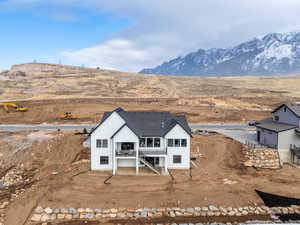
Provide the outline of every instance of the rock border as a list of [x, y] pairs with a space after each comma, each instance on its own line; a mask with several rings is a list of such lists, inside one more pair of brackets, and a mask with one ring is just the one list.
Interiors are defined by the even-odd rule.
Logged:
[[255, 206], [233, 207], [219, 207], [211, 205], [210, 206], [183, 208], [176, 207], [168, 208], [142, 208], [136, 209], [116, 208], [106, 209], [94, 208], [96, 209], [88, 208], [66, 208], [54, 209], [54, 208], [38, 206], [34, 211], [34, 213], [31, 217], [31, 222], [44, 222], [60, 220], [74, 220], [76, 219], [93, 220], [118, 219], [127, 219], [150, 218], [157, 218], [166, 216], [169, 217], [198, 217], [229, 216], [233, 216], [262, 215], [287, 214], [300, 213], [300, 206], [295, 205], [288, 207], [279, 207]]

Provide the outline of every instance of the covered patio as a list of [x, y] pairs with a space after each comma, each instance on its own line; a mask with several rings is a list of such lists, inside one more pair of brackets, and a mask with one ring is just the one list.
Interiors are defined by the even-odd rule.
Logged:
[[296, 145], [292, 145], [290, 146], [291, 156], [291, 161], [293, 164], [300, 165], [300, 147], [297, 147]]

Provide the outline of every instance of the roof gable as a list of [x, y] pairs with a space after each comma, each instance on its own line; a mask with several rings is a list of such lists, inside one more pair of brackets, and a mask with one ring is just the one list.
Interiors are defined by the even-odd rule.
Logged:
[[278, 107], [273, 110], [272, 113], [274, 113], [278, 111], [280, 109], [285, 106], [286, 107], [292, 112], [295, 116], [300, 117], [300, 104], [290, 103], [285, 103], [283, 104], [282, 104]]
[[115, 137], [118, 133], [126, 127], [134, 133], [132, 134], [135, 134], [138, 138], [139, 136], [139, 135], [135, 133], [135, 131], [130, 128], [127, 124], [126, 122], [125, 124], [118, 129], [111, 137], [111, 139]]
[[96, 128], [100, 125], [114, 112], [118, 113], [122, 119], [126, 122], [126, 126], [132, 130], [138, 137], [163, 137], [169, 131], [178, 123], [191, 137], [191, 131], [186, 120], [185, 116], [174, 116], [168, 112], [127, 112], [120, 108], [118, 108], [112, 112], [104, 114], [101, 122]]
[[[99, 127], [115, 112], [118, 113], [119, 117], [121, 115], [117, 112], [122, 111], [124, 110], [122, 108], [118, 108], [116, 109], [111, 112], [104, 112], [103, 116], [99, 124], [93, 129], [91, 131], [88, 135], [89, 136]], [[124, 120], [122, 117], [121, 118]], [[126, 124], [126, 119], [125, 122]]]

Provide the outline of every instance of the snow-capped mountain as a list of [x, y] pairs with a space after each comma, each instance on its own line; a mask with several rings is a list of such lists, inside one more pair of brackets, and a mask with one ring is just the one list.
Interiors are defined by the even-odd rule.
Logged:
[[152, 69], [144, 69], [139, 73], [148, 74], [184, 75], [203, 76], [228, 76], [251, 75], [273, 75], [299, 73], [300, 71], [300, 32], [295, 32], [291, 33], [275, 33], [269, 34], [261, 38], [256, 38], [247, 42], [245, 42], [234, 47], [225, 49], [219, 48], [207, 49], [209, 50], [200, 49], [196, 52], [191, 53], [183, 57], [179, 57], [163, 64]]

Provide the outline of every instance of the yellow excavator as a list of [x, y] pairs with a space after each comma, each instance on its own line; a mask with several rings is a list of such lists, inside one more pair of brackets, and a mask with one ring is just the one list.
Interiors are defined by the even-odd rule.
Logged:
[[25, 106], [18, 105], [14, 103], [0, 103], [0, 107], [4, 107], [3, 108], [7, 113], [12, 112], [24, 112], [28, 111], [28, 108], [24, 107]]
[[77, 119], [77, 118], [73, 116], [71, 112], [65, 112], [63, 113], [62, 113], [59, 115], [59, 119], [64, 120], [73, 120]]

